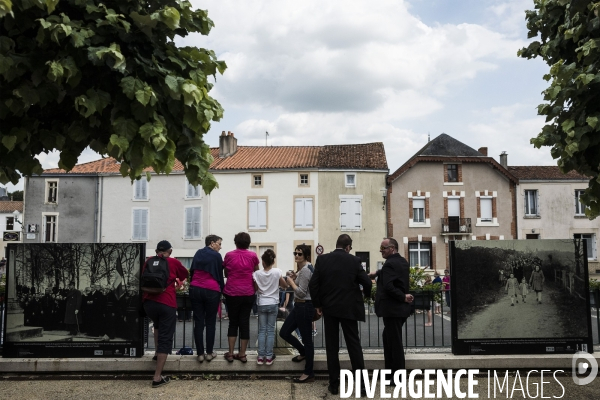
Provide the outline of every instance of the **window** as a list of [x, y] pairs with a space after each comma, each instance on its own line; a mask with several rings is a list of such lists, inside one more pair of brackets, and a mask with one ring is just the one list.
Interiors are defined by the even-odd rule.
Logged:
[[346, 173], [345, 176], [345, 187], [356, 187], [356, 174], [354, 173]]
[[6, 226], [5, 230], [7, 231], [11, 231], [14, 230], [14, 217], [6, 217]]
[[424, 223], [425, 221], [425, 199], [423, 198], [413, 198], [412, 203], [413, 201], [413, 222], [418, 223]]
[[149, 209], [133, 209], [133, 231], [132, 240], [148, 240], [148, 215]]
[[58, 181], [48, 181], [46, 182], [47, 186], [47, 191], [46, 202], [49, 203], [57, 203], [57, 201]]
[[263, 187], [263, 174], [252, 174], [252, 187], [260, 188]]
[[430, 242], [409, 242], [409, 262], [411, 267], [415, 267], [418, 266], [424, 268], [430, 266], [431, 244]]
[[490, 198], [481, 197], [480, 199], [480, 203], [481, 221], [484, 222], [491, 222], [493, 221], [492, 204], [492, 200], [491, 196]]
[[148, 182], [146, 178], [142, 177], [141, 179], [134, 181], [134, 200], [148, 200]]
[[313, 229], [314, 225], [313, 220], [313, 198], [295, 198], [294, 201], [295, 203], [294, 208], [295, 229]]
[[262, 198], [258, 199], [248, 199], [248, 224], [249, 230], [267, 230], [267, 199]]
[[[258, 244], [250, 244], [248, 250], [255, 252], [259, 259], [260, 260], [262, 256], [267, 249], [270, 249], [276, 252], [276, 246], [275, 244], [267, 243], [260, 243]], [[277, 268], [277, 257], [273, 266], [273, 267]], [[260, 264], [260, 269], [262, 269], [262, 264]]]
[[450, 182], [458, 182], [458, 165], [456, 164], [448, 164], [447, 167], [447, 181]]
[[185, 239], [197, 239], [201, 238], [201, 207], [186, 207], [185, 210]]
[[340, 227], [342, 231], [356, 231], [361, 230], [362, 226], [361, 204], [362, 200], [362, 196], [340, 196]]
[[309, 174], [307, 173], [299, 173], [299, 186], [309, 186]]
[[585, 214], [585, 207], [580, 201], [580, 196], [584, 194], [584, 190], [575, 190], [575, 215], [578, 216], [584, 216]]
[[44, 242], [57, 242], [57, 215], [44, 215]]
[[538, 190], [525, 190], [525, 216], [539, 216], [538, 197]]
[[200, 198], [201, 196], [200, 187], [199, 185], [195, 186], [191, 185], [186, 178], [186, 198], [189, 199]]
[[587, 251], [587, 258], [591, 260], [595, 260], [597, 258], [596, 251], [596, 247], [595, 234], [574, 234], [574, 238], [577, 239], [582, 239], [583, 242]]

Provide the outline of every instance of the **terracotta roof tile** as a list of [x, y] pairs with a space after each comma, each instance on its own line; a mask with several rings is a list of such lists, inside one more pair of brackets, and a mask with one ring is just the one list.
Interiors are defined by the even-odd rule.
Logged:
[[319, 154], [319, 159], [318, 163], [320, 168], [330, 168], [334, 169], [338, 168], [369, 169], [387, 170], [388, 168], [385, 154], [384, 145], [380, 142], [375, 143], [344, 145], [337, 145], [323, 146]]
[[558, 166], [508, 166], [508, 170], [520, 180], [587, 180], [591, 179], [584, 175], [580, 174], [575, 171], [571, 171], [565, 174], [561, 172]]
[[[227, 170], [293, 169], [310, 168], [369, 169], [388, 170], [383, 143], [375, 143], [348, 145], [313, 146], [238, 146], [235, 154], [225, 158], [219, 158], [219, 148], [211, 148], [211, 153], [215, 159], [209, 168], [214, 171]], [[95, 161], [76, 165], [70, 172], [76, 174], [119, 173], [120, 164], [113, 158], [105, 158]], [[65, 174], [65, 170], [57, 168], [44, 170], [44, 174]], [[183, 171], [183, 166], [177, 159], [172, 171]], [[153, 171], [149, 167], [146, 171]]]
[[22, 213], [23, 211], [23, 201], [0, 201], [0, 213], [11, 213], [16, 210]]
[[211, 153], [214, 157], [214, 161], [211, 166], [211, 170], [231, 170], [254, 169], [272, 169], [295, 168], [314, 168], [318, 167], [318, 155], [321, 147], [315, 146], [259, 146], [255, 147], [245, 146], [238, 146], [235, 154], [225, 158], [219, 158], [219, 148], [211, 148]]

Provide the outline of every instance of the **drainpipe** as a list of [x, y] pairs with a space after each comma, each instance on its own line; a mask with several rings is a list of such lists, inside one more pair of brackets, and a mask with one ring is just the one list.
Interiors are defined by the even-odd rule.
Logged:
[[96, 186], [95, 190], [94, 207], [94, 243], [98, 243], [98, 214], [99, 210], [98, 205], [99, 183], [99, 178], [97, 174], [96, 176]]

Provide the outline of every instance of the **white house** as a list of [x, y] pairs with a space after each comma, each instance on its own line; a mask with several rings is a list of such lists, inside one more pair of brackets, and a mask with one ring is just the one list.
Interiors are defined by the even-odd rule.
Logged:
[[585, 209], [579, 201], [579, 197], [587, 187], [589, 179], [584, 176], [572, 171], [564, 175], [557, 166], [509, 166], [508, 170], [520, 180], [517, 189], [517, 201], [518, 239], [559, 239], [580, 238], [585, 239], [588, 257], [588, 267], [590, 274], [600, 274], [600, 264], [598, 258], [598, 237], [600, 225], [600, 219], [590, 220], [585, 216]]
[[[22, 226], [20, 222], [22, 222], [23, 205], [23, 201], [0, 201], [0, 245], [2, 249], [2, 253], [0, 256], [5, 257], [6, 244], [12, 242], [21, 242]], [[18, 211], [20, 215], [16, 219], [14, 212]]]

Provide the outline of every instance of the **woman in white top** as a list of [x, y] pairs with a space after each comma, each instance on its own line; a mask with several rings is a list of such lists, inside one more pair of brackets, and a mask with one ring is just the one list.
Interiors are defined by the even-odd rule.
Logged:
[[275, 328], [279, 303], [279, 286], [286, 288], [287, 284], [283, 278], [280, 270], [276, 268], [272, 268], [276, 257], [275, 253], [271, 249], [267, 249], [261, 257], [262, 261], [263, 270], [258, 270], [253, 273], [253, 276], [258, 297], [257, 299], [258, 307], [258, 353], [257, 362], [259, 365], [266, 364], [271, 366], [274, 360], [273, 349], [275, 337]]

